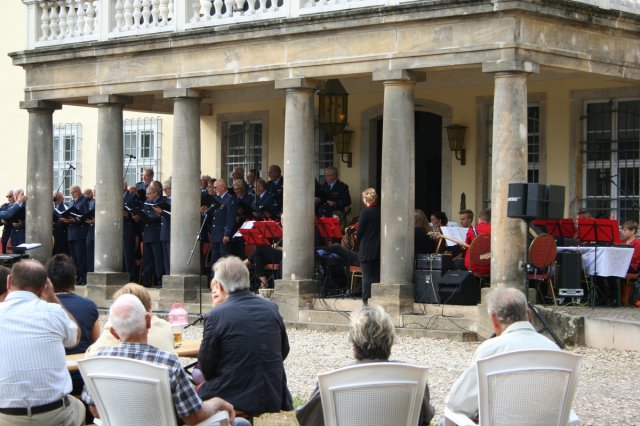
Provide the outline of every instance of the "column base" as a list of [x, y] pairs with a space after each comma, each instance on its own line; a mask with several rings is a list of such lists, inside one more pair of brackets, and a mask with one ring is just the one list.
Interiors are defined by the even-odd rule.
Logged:
[[199, 303], [200, 293], [202, 290], [203, 304], [203, 309], [209, 310], [211, 306], [211, 300], [207, 286], [208, 280], [206, 276], [196, 275], [166, 275], [162, 277], [162, 288], [160, 292], [159, 306], [159, 310], [164, 310], [169, 311], [174, 303], [178, 302], [185, 303]]
[[413, 312], [414, 294], [414, 287], [413, 283], [374, 283], [372, 286], [372, 296], [368, 303], [379, 305], [383, 307], [385, 311], [389, 314], [393, 322], [396, 327], [402, 326], [402, 314]]
[[313, 299], [318, 297], [320, 289], [318, 281], [310, 280], [275, 280], [274, 292], [271, 300], [278, 305], [279, 311], [285, 321], [299, 321], [299, 311], [312, 305]]
[[87, 275], [86, 296], [95, 302], [98, 307], [102, 308], [106, 308], [110, 306], [114, 293], [130, 281], [128, 273], [116, 272], [89, 272]]

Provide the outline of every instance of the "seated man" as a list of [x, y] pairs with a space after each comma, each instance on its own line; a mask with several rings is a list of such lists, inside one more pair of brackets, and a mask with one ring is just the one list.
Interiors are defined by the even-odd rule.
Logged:
[[463, 414], [472, 419], [478, 419], [478, 398], [477, 361], [494, 355], [520, 350], [533, 349], [543, 349], [560, 350], [556, 344], [541, 334], [537, 333], [529, 321], [530, 317], [530, 312], [523, 292], [514, 288], [499, 288], [490, 294], [488, 302], [488, 311], [496, 337], [487, 340], [480, 345], [475, 352], [470, 365], [454, 384], [445, 402], [446, 406], [452, 411]]
[[206, 316], [204, 324], [203, 337], [198, 357], [199, 364], [205, 379], [198, 392], [203, 399], [218, 396], [229, 401], [238, 410], [250, 417], [269, 412], [292, 411], [292, 399], [287, 387], [286, 376], [283, 362], [289, 352], [289, 343], [284, 323], [274, 303], [252, 293], [249, 289], [249, 271], [240, 259], [231, 255], [221, 259], [213, 266], [214, 278], [211, 282], [211, 291], [226, 300], [212, 309]]
[[[203, 421], [222, 410], [228, 411], [232, 422], [234, 418], [233, 406], [220, 398], [212, 398], [203, 402], [195, 391], [176, 355], [147, 344], [147, 337], [151, 321], [151, 314], [146, 311], [140, 299], [131, 294], [123, 294], [115, 300], [109, 311], [109, 319], [112, 325], [111, 331], [122, 343], [117, 347], [108, 347], [98, 352], [95, 356], [116, 356], [130, 358], [168, 367], [171, 390], [177, 416], [187, 424], [195, 424]], [[98, 413], [86, 386], [81, 397], [89, 406], [95, 417], [100, 418]]]
[[85, 423], [85, 408], [79, 400], [68, 395], [72, 389], [72, 383], [66, 364], [65, 349], [76, 346], [80, 337], [80, 331], [74, 319], [64, 308], [54, 292], [44, 267], [37, 260], [23, 260], [13, 265], [7, 282], [8, 294], [4, 302], [0, 303], [0, 394], [0, 424], [5, 425], [23, 424], [77, 426]]
[[[353, 348], [355, 364], [382, 362], [387, 362], [395, 339], [395, 329], [390, 317], [381, 307], [373, 305], [365, 305], [357, 312], [352, 312], [349, 337], [349, 341]], [[324, 426], [324, 419], [319, 388], [317, 385], [308, 402], [295, 413], [300, 425], [305, 426]], [[434, 408], [430, 403], [430, 392], [426, 386], [418, 426], [428, 425], [433, 417], [435, 412]]]

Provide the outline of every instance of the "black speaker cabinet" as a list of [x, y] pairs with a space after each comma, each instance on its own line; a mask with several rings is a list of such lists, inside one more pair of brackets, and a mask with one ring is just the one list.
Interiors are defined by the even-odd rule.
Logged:
[[440, 304], [440, 301], [438, 292], [441, 279], [445, 272], [440, 270], [414, 270], [414, 276], [415, 298], [416, 303]]
[[564, 186], [520, 183], [509, 183], [508, 196], [507, 216], [511, 218], [532, 219], [558, 219], [563, 217], [564, 211]]
[[439, 293], [440, 300], [442, 304], [457, 305], [475, 305], [479, 303], [481, 297], [480, 284], [470, 271], [449, 271], [444, 274], [440, 280]]
[[581, 278], [582, 262], [580, 253], [576, 251], [558, 251], [556, 258], [557, 262], [555, 268], [555, 283], [560, 296], [577, 297], [582, 297], [584, 293], [581, 282]]
[[449, 254], [417, 254], [416, 257], [416, 265], [415, 269], [420, 270], [439, 270], [446, 271], [452, 269], [452, 256]]

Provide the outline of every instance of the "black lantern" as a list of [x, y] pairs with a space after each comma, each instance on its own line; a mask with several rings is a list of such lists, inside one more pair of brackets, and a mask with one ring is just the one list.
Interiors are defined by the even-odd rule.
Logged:
[[346, 127], [348, 119], [348, 94], [338, 79], [329, 79], [326, 83], [324, 89], [318, 93], [319, 99], [319, 123], [326, 135], [334, 136], [342, 132]]
[[[446, 127], [450, 150], [455, 153], [455, 158], [460, 161], [461, 166], [466, 164], [466, 158], [464, 146], [464, 140], [465, 132], [467, 127], [462, 125], [456, 124], [451, 124]], [[458, 155], [460, 152], [460, 156]]]
[[352, 161], [351, 142], [352, 136], [354, 132], [351, 130], [344, 130], [344, 131], [334, 136], [334, 142], [336, 149], [337, 153], [340, 153], [341, 161], [346, 164], [348, 168], [352, 168]]

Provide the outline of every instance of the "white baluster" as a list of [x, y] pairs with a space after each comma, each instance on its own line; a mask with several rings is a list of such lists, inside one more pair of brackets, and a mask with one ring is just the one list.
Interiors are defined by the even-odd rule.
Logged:
[[209, 20], [212, 16], [211, 10], [212, 10], [213, 5], [212, 1], [208, 0], [204, 0], [203, 3], [203, 15], [200, 20], [204, 21]]
[[235, 6], [235, 0], [224, 0], [224, 1], [226, 8], [226, 15], [224, 16], [231, 17], [233, 16], [233, 10]]
[[[169, 8], [168, 19], [169, 21], [173, 20], [174, 4], [173, 0], [169, 0], [168, 3], [168, 10]], [[164, 0], [160, 0], [162, 1]]]
[[115, 13], [116, 31], [121, 31], [125, 24], [124, 19], [124, 6], [122, 0], [117, 0], [115, 6]]
[[92, 0], [86, 3], [87, 7], [84, 19], [84, 25], [83, 34], [88, 35], [93, 34], [94, 26], [94, 16], [95, 12]]
[[198, 22], [200, 19], [200, 11], [201, 7], [200, 2], [199, 0], [195, 1], [192, 1], [193, 16], [192, 17], [190, 21], [191, 22]]
[[246, 1], [247, 0], [236, 0], [236, 9], [235, 9], [240, 15], [244, 15], [244, 9]]
[[41, 21], [41, 31], [42, 33], [38, 41], [43, 41], [49, 39], [50, 29], [50, 18], [49, 11], [50, 7], [47, 1], [41, 1], [40, 6], [42, 10]]
[[160, 24], [164, 26], [165, 26], [169, 24], [169, 10], [170, 10], [168, 6], [169, 4], [169, 0], [160, 0]]
[[82, 0], [76, 0], [77, 4], [76, 8], [77, 10], [76, 24], [75, 29], [75, 33], [79, 36], [83, 34], [84, 26], [84, 20], [86, 15], [84, 1]]
[[148, 28], [150, 24], [151, 9], [151, 1], [149, 0], [143, 0], [142, 5], [142, 28]]
[[134, 0], [133, 7], [133, 17], [134, 21], [133, 28], [136, 29], [140, 28], [142, 15], [141, 10], [142, 4], [140, 0]]
[[50, 22], [49, 26], [51, 31], [50, 35], [49, 40], [53, 40], [57, 39], [59, 32], [58, 12], [56, 4], [54, 0], [51, 4]]
[[58, 0], [58, 4], [60, 8], [59, 19], [59, 26], [60, 32], [57, 38], [61, 40], [67, 37], [67, 19], [66, 0]]
[[67, 19], [68, 37], [70, 37], [71, 38], [75, 36], [76, 25], [76, 21], [75, 0], [69, 0], [69, 11], [67, 15]]
[[216, 18], [220, 18], [222, 17], [222, 13], [223, 1], [221, 0], [214, 0], [214, 4], [215, 14]]
[[263, 13], [267, 11], [267, 0], [261, 0], [259, 1], [260, 5], [260, 13], [261, 11]]
[[133, 28], [133, 0], [125, 0], [124, 12], [124, 16], [125, 24], [123, 29], [126, 30]]
[[158, 27], [160, 23], [159, 22], [160, 9], [159, 0], [152, 0], [151, 5], [152, 24], [154, 27]]

